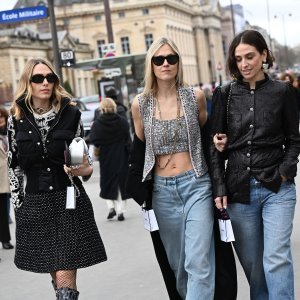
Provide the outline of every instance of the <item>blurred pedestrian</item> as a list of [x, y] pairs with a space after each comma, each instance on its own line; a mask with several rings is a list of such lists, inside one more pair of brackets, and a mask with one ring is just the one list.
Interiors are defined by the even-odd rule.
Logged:
[[293, 88], [296, 96], [298, 109], [298, 110], [300, 116], [300, 87], [298, 85], [298, 81], [296, 77], [289, 73], [284, 73], [280, 76], [280, 80], [284, 81], [290, 84]]
[[[93, 172], [92, 162], [87, 155], [83, 155], [82, 163], [74, 167], [69, 167], [65, 165], [64, 149], [76, 137], [83, 137], [83, 127], [80, 119], [81, 113], [70, 101], [71, 97], [63, 88], [51, 64], [44, 59], [29, 59], [26, 64], [20, 78], [8, 123], [9, 155], [9, 173], [12, 201], [15, 210], [16, 222], [16, 246], [15, 263], [17, 267], [23, 270], [40, 273], [50, 273], [52, 277], [57, 299], [78, 299], [79, 294], [76, 283], [77, 269], [90, 266], [106, 260], [106, 253], [94, 217], [92, 205], [78, 176], [82, 176], [83, 180], [87, 180]], [[68, 208], [70, 202], [76, 209]]]
[[210, 88], [207, 87], [203, 89], [203, 91], [205, 95], [206, 101], [206, 105], [208, 116], [212, 115], [211, 114], [212, 102], [212, 92]]
[[[218, 209], [227, 208], [230, 216], [235, 237], [234, 247], [245, 273], [250, 286], [250, 296], [252, 300], [267, 300], [271, 299], [282, 300], [294, 300], [294, 283], [293, 264], [291, 250], [291, 238], [296, 199], [295, 178], [297, 170], [298, 157], [300, 150], [299, 124], [296, 99], [294, 91], [290, 84], [280, 81], [270, 79], [265, 71], [273, 65], [273, 57], [263, 37], [257, 30], [247, 30], [238, 34], [233, 40], [230, 46], [227, 64], [229, 71], [236, 80], [227, 86], [217, 88], [213, 97], [212, 122], [212, 134], [216, 134], [211, 148], [213, 189], [215, 204]], [[220, 150], [225, 149], [224, 154], [217, 151], [216, 147]], [[224, 133], [227, 141], [224, 146]]]
[[112, 219], [116, 214], [119, 221], [123, 221], [126, 217], [124, 216], [126, 205], [126, 201], [129, 197], [125, 190], [125, 185], [128, 172], [128, 159], [130, 144], [129, 124], [128, 121], [117, 113], [117, 106], [114, 100], [110, 98], [104, 98], [100, 104], [100, 114], [93, 123], [90, 134], [90, 142], [99, 148], [100, 180], [100, 197], [106, 200], [109, 211], [107, 219]]
[[0, 172], [1, 176], [0, 187], [0, 241], [2, 244], [3, 249], [13, 249], [14, 247], [10, 242], [11, 238], [9, 226], [8, 212], [9, 195], [10, 191], [9, 186], [8, 172], [7, 165], [7, 153], [8, 149], [7, 130], [7, 125], [8, 113], [6, 109], [1, 106], [0, 109]]
[[127, 107], [119, 100], [119, 96], [120, 92], [113, 86], [108, 86], [104, 88], [105, 94], [105, 96], [114, 100], [117, 106], [117, 114], [119, 114], [119, 115], [127, 120], [128, 120], [127, 113]]

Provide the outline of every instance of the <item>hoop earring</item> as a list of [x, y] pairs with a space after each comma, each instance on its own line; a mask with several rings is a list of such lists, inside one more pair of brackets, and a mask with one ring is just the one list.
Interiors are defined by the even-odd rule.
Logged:
[[262, 64], [262, 69], [263, 71], [267, 71], [269, 67], [269, 65], [265, 60]]

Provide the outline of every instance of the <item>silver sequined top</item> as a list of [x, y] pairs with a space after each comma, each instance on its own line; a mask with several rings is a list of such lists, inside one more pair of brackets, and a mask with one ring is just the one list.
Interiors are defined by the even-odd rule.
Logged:
[[154, 118], [153, 121], [153, 150], [155, 155], [164, 155], [169, 154], [189, 151], [188, 137], [186, 124], [184, 116], [179, 118], [179, 123], [177, 119], [165, 120], [161, 120]]
[[[199, 115], [197, 100], [193, 87], [188, 87], [186, 88], [179, 88], [178, 92], [184, 114], [184, 118], [187, 130], [186, 129], [191, 161], [197, 177], [204, 175], [208, 170], [202, 147], [201, 134], [198, 117]], [[151, 172], [155, 164], [155, 156], [153, 148], [153, 132], [152, 134], [153, 127], [155, 102], [152, 93], [146, 97], [142, 95], [138, 95], [139, 109], [143, 123], [146, 147], [145, 154], [145, 158], [142, 181], [151, 178]]]

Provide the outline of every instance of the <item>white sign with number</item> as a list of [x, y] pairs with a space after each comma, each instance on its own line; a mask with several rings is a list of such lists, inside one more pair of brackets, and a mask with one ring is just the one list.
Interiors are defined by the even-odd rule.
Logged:
[[69, 51], [62, 51], [61, 54], [61, 58], [63, 61], [66, 60], [70, 60], [74, 58], [74, 54], [72, 50], [67, 50]]

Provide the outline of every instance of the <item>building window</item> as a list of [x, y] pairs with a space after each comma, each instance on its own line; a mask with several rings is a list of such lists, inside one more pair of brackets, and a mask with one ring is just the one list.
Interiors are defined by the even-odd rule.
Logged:
[[118, 13], [119, 18], [125, 18], [125, 13], [126, 12], [122, 11]]
[[15, 70], [16, 75], [19, 75], [20, 71], [19, 65], [19, 61], [18, 58], [14, 58], [14, 62]]
[[227, 55], [227, 50], [226, 43], [225, 39], [222, 39], [222, 45], [223, 51], [225, 58]]
[[142, 10], [142, 14], [145, 15], [149, 15], [149, 9], [147, 8], [145, 8]]
[[82, 82], [81, 78], [78, 78], [78, 92], [80, 98], [82, 95]]
[[148, 50], [153, 42], [153, 35], [151, 34], [145, 34], [145, 42], [146, 50]]
[[127, 37], [121, 37], [121, 41], [122, 51], [123, 54], [130, 54], [130, 49], [129, 38]]
[[101, 20], [101, 16], [102, 15], [98, 14], [96, 15], [95, 16], [95, 21], [100, 21]]
[[84, 83], [85, 93], [87, 96], [89, 92], [88, 89], [88, 78], [84, 78]]
[[102, 56], [103, 58], [103, 54], [102, 50], [101, 45], [105, 44], [105, 40], [97, 40], [97, 46], [100, 59]]

